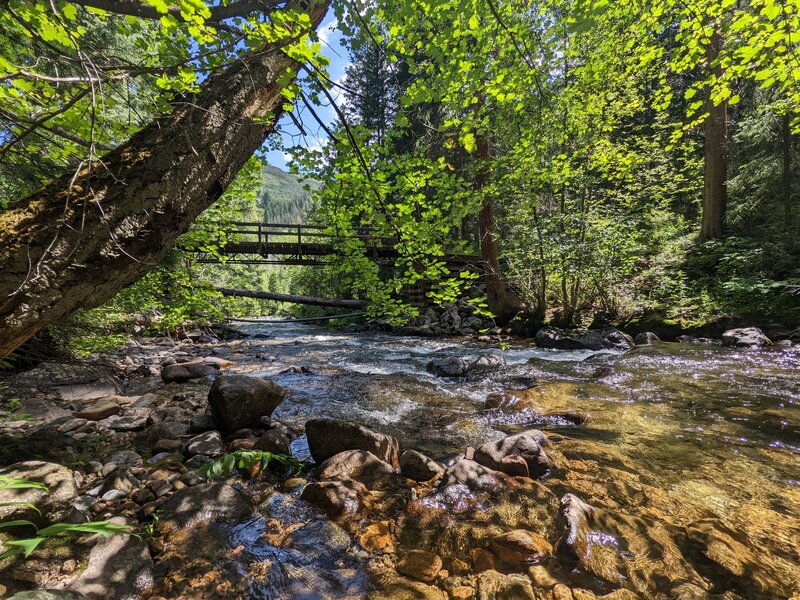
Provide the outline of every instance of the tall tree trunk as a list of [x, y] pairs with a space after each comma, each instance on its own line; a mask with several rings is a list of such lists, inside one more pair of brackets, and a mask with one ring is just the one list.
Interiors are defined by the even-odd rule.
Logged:
[[[273, 127], [284, 100], [281, 94], [287, 73], [295, 74], [299, 65], [276, 46], [266, 46], [252, 52], [221, 73], [209, 77], [198, 95], [174, 102], [173, 112], [139, 131], [129, 141], [73, 177], [65, 176], [29, 197], [20, 207], [0, 214], [0, 359], [8, 354], [41, 329], [78, 309], [98, 306], [156, 266], [194, 219], [220, 196]], [[311, 2], [307, 9], [314, 27], [318, 26], [328, 9], [328, 0]]]
[[[704, 190], [702, 219], [700, 240], [705, 241], [722, 237], [724, 228], [727, 199], [726, 189], [728, 161], [727, 100], [715, 106], [709, 94], [707, 105], [708, 115], [704, 124], [705, 143], [704, 156]], [[715, 61], [722, 47], [723, 40], [721, 34], [715, 31], [707, 51], [709, 63]], [[722, 74], [721, 65], [713, 66], [713, 72], [717, 77]]]
[[[493, 205], [492, 201], [486, 201], [479, 214], [479, 232], [482, 258], [484, 265], [488, 308], [494, 314], [497, 321], [502, 324], [507, 323], [525, 307], [519, 297], [507, 287], [502, 279], [495, 239], [497, 228]], [[483, 136], [478, 136], [476, 143], [477, 147], [476, 156], [485, 165], [489, 158], [489, 149], [488, 140]], [[482, 165], [473, 182], [474, 190], [479, 191], [484, 187], [487, 176], [487, 169]]]
[[786, 231], [791, 231], [793, 227], [793, 216], [791, 202], [792, 184], [791, 171], [791, 144], [792, 136], [791, 129], [790, 116], [788, 113], [783, 117], [782, 124], [782, 141], [783, 161], [782, 184], [782, 198], [784, 213], [784, 227]]

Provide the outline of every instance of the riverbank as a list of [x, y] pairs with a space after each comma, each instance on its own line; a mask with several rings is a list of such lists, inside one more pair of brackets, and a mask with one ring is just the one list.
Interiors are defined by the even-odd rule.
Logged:
[[[142, 529], [142, 538], [90, 538], [0, 565], [0, 581], [10, 592], [40, 586], [122, 597], [138, 586], [140, 597], [318, 597], [523, 598], [789, 598], [800, 589], [796, 553], [800, 414], [799, 356], [793, 348], [728, 348], [710, 344], [658, 344], [629, 350], [550, 350], [515, 339], [421, 338], [375, 333], [345, 333], [307, 325], [247, 323], [236, 327], [243, 335], [224, 340], [198, 335], [186, 340], [148, 339], [80, 365], [44, 365], [5, 382], [4, 399], [20, 398], [2, 427], [2, 464], [34, 459], [68, 466], [51, 468], [63, 494], [44, 513], [47, 520], [120, 518]], [[303, 473], [274, 465], [252, 480], [246, 475], [205, 484], [196, 469], [216, 457], [247, 448], [286, 452], [324, 465]], [[246, 427], [239, 427], [208, 401], [213, 378], [269, 378], [278, 388], [262, 392]], [[334, 456], [315, 455], [314, 435], [323, 446], [338, 442]], [[314, 434], [306, 424], [316, 418], [332, 424]], [[370, 428], [351, 432], [341, 420]]]

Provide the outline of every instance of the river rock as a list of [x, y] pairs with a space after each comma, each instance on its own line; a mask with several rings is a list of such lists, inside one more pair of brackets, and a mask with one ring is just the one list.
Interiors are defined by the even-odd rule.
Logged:
[[635, 336], [634, 341], [635, 345], [651, 345], [654, 343], [661, 341], [657, 334], [650, 332], [641, 332]]
[[771, 340], [758, 328], [754, 327], [732, 329], [724, 332], [722, 336], [722, 343], [726, 346], [744, 347], [753, 346], [766, 346], [772, 344]]
[[190, 428], [190, 424], [185, 422], [169, 421], [162, 421], [151, 425], [138, 435], [138, 439], [147, 445], [151, 445], [160, 440], [175, 440], [189, 434]]
[[140, 485], [140, 481], [133, 476], [125, 467], [118, 467], [105, 479], [99, 492], [100, 497], [110, 491], [114, 490], [121, 491], [125, 496], [133, 490]]
[[354, 480], [363, 484], [369, 489], [382, 489], [389, 486], [395, 473], [395, 469], [387, 463], [379, 459], [371, 452], [360, 450], [349, 450], [337, 454], [323, 462], [316, 470], [316, 477], [321, 480]]
[[502, 393], [493, 393], [488, 395], [484, 404], [484, 410], [498, 410], [502, 412], [518, 412], [530, 408], [530, 401], [515, 395], [504, 392]]
[[201, 363], [185, 363], [183, 364], [173, 364], [164, 366], [161, 371], [161, 377], [164, 383], [184, 383], [191, 380], [212, 377], [217, 374], [217, 369], [216, 365]]
[[455, 356], [432, 359], [426, 364], [426, 369], [433, 374], [444, 377], [463, 377], [473, 373], [479, 373], [496, 370], [506, 366], [505, 360], [501, 356], [494, 354], [485, 354], [478, 356]]
[[595, 509], [573, 494], [569, 493], [561, 498], [561, 508], [559, 514], [559, 519], [564, 532], [561, 542], [560, 549], [580, 560], [588, 559], [588, 537], [591, 519]]
[[305, 487], [300, 498], [319, 508], [331, 519], [350, 518], [357, 514], [361, 509], [361, 502], [360, 498], [369, 492], [362, 483], [349, 480], [343, 481], [328, 481], [312, 482]]
[[245, 520], [252, 514], [253, 506], [251, 498], [239, 488], [223, 483], [207, 483], [194, 485], [175, 492], [162, 506], [162, 510], [157, 526], [160, 533], [168, 534], [218, 521], [237, 522]]
[[426, 369], [433, 374], [444, 377], [464, 377], [468, 372], [473, 359], [466, 357], [447, 357], [430, 360], [426, 365]]
[[99, 421], [100, 425], [107, 428], [122, 432], [143, 430], [146, 426], [148, 421], [148, 414], [132, 413], [114, 416]]
[[348, 450], [362, 450], [370, 452], [378, 458], [394, 467], [399, 467], [399, 444], [394, 437], [373, 431], [365, 427], [342, 420], [325, 418], [307, 420], [305, 427], [309, 448], [314, 461], [319, 464], [338, 453]]
[[218, 456], [223, 453], [223, 443], [221, 435], [218, 431], [208, 431], [195, 436], [183, 443], [182, 451], [188, 458], [196, 455]]
[[133, 468], [142, 466], [144, 463], [142, 456], [136, 452], [128, 450], [112, 451], [104, 455], [100, 461], [104, 464], [113, 463], [118, 467], [124, 467]]
[[466, 459], [461, 459], [448, 468], [445, 473], [440, 487], [437, 491], [437, 494], [445, 492], [448, 487], [460, 484], [464, 485], [468, 490], [475, 491], [495, 491], [503, 488], [505, 484], [501, 474], [478, 463], [472, 460]]
[[121, 409], [120, 404], [109, 398], [103, 398], [95, 401], [83, 407], [75, 416], [76, 418], [85, 419], [92, 421], [99, 421], [106, 418], [120, 413]]
[[275, 409], [284, 399], [286, 395], [286, 391], [274, 382], [262, 378], [239, 375], [221, 375], [215, 380], [209, 392], [208, 399], [212, 412], [222, 427], [223, 432], [229, 433], [248, 427], [256, 426], [262, 416], [270, 416]]
[[504, 368], [506, 365], [506, 361], [502, 356], [495, 354], [485, 354], [478, 357], [470, 364], [469, 369], [470, 372], [480, 372], [495, 371]]
[[544, 452], [543, 446], [547, 441], [547, 437], [540, 430], [529, 430], [522, 433], [484, 444], [476, 449], [474, 457], [475, 461], [489, 468], [509, 474], [534, 478], [542, 476], [550, 469], [551, 461], [548, 455]]
[[512, 574], [506, 575], [494, 570], [487, 570], [480, 573], [478, 577], [478, 585], [477, 596], [478, 600], [497, 600], [501, 599], [516, 600], [538, 600], [533, 591], [530, 579], [524, 576], [516, 574]]
[[403, 578], [397, 580], [371, 592], [367, 596], [367, 600], [448, 600], [447, 594], [435, 586], [424, 583]]
[[422, 482], [428, 481], [443, 474], [445, 469], [442, 465], [421, 453], [414, 450], [406, 450], [401, 455], [399, 461], [402, 474], [406, 477], [415, 481]]
[[410, 550], [399, 562], [396, 568], [398, 572], [418, 580], [425, 582], [431, 582], [435, 580], [437, 575], [442, 567], [442, 559], [434, 553], [422, 550]]
[[[115, 534], [105, 538], [100, 538], [90, 552], [86, 569], [68, 586], [69, 590], [81, 593], [90, 598], [111, 598], [123, 600], [149, 597], [154, 587], [153, 563], [146, 541], [139, 536]], [[123, 519], [118, 517], [111, 519], [111, 523], [130, 525]]]
[[[17, 519], [27, 519], [39, 523], [46, 517], [50, 521], [58, 521], [68, 513], [74, 500], [78, 495], [78, 490], [71, 470], [61, 465], [42, 461], [31, 460], [17, 463], [0, 469], [0, 475], [40, 483], [47, 486], [47, 490], [37, 489], [0, 489], [0, 519], [7, 521]], [[38, 510], [34, 510], [26, 505], [35, 505]], [[6, 505], [6, 503], [22, 503]]]
[[291, 455], [291, 441], [287, 435], [282, 431], [276, 429], [267, 431], [254, 442], [253, 449], [270, 452], [276, 454]]
[[193, 416], [189, 425], [189, 434], [197, 434], [218, 429], [218, 424], [212, 415], [202, 414]]
[[611, 327], [599, 329], [563, 329], [550, 326], [546, 326], [538, 330], [535, 337], [536, 345], [543, 348], [570, 350], [586, 349], [595, 351], [607, 349], [613, 349], [628, 350], [634, 346], [634, 341], [630, 336], [619, 330]]
[[490, 543], [491, 550], [498, 558], [507, 563], [526, 564], [532, 564], [541, 562], [552, 553], [553, 549], [551, 544], [547, 540], [534, 532], [518, 529], [493, 537]]

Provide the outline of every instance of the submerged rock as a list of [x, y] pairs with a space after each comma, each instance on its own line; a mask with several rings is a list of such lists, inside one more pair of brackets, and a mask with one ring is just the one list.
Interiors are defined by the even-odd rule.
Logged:
[[260, 378], [241, 375], [222, 375], [216, 378], [209, 391], [208, 400], [213, 414], [221, 425], [224, 433], [229, 433], [258, 424], [261, 416], [270, 416], [275, 409], [285, 399], [286, 391], [274, 382]]
[[383, 461], [395, 467], [399, 466], [399, 444], [395, 437], [373, 431], [360, 425], [337, 419], [319, 418], [307, 421], [305, 426], [308, 443], [311, 454], [316, 463], [322, 463], [330, 457], [347, 450], [362, 450], [370, 452]]
[[489, 544], [495, 556], [507, 563], [528, 564], [539, 563], [551, 554], [553, 550], [552, 546], [546, 539], [535, 533], [521, 529], [517, 529], [494, 537]]
[[396, 567], [398, 572], [418, 580], [425, 582], [433, 582], [442, 567], [442, 560], [437, 554], [422, 550], [410, 550], [399, 562]]
[[771, 340], [758, 328], [754, 327], [727, 330], [722, 334], [722, 341], [723, 345], [728, 346], [742, 347], [753, 346], [766, 346], [772, 344]]
[[349, 518], [361, 511], [362, 506], [360, 498], [368, 492], [364, 485], [350, 480], [330, 481], [312, 482], [303, 489], [301, 499], [306, 501], [321, 509], [330, 519]]
[[550, 469], [551, 460], [542, 447], [547, 441], [547, 437], [540, 430], [529, 430], [522, 433], [484, 444], [477, 448], [474, 455], [475, 461], [491, 469], [503, 472], [510, 475], [525, 476], [533, 478], [542, 476]]
[[561, 509], [559, 514], [564, 532], [560, 547], [577, 559], [585, 559], [588, 555], [588, 536], [590, 528], [589, 524], [594, 508], [573, 494], [566, 494], [561, 499]]
[[510, 599], [519, 600], [537, 600], [537, 596], [534, 594], [531, 583], [529, 578], [521, 575], [513, 574], [506, 575], [493, 570], [486, 570], [479, 575], [478, 582], [477, 599], [482, 600]]

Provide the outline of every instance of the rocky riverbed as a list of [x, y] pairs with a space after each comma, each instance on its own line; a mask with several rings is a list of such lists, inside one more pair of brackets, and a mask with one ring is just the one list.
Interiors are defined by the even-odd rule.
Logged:
[[[41, 523], [108, 520], [133, 526], [139, 536], [80, 536], [47, 541], [27, 559], [11, 558], [0, 563], [0, 596], [45, 588], [54, 597], [125, 598], [310, 598], [703, 599], [800, 598], [800, 401], [799, 352], [790, 344], [767, 346], [750, 331], [717, 343], [662, 343], [647, 337], [636, 341], [612, 330], [586, 333], [545, 330], [534, 343], [474, 337], [424, 339], [377, 333], [345, 333], [299, 324], [247, 323], [224, 335], [198, 331], [177, 342], [168, 338], [137, 340], [120, 352], [94, 357], [82, 364], [46, 364], [3, 381], [4, 417], [0, 439], [0, 474], [42, 481], [50, 490], [0, 491], [0, 502], [35, 504], [40, 512], [23, 505], [0, 506], [2, 520], [25, 518]], [[307, 469], [273, 462], [261, 472], [250, 466], [209, 481], [198, 469], [227, 454], [249, 450], [294, 455]]]

